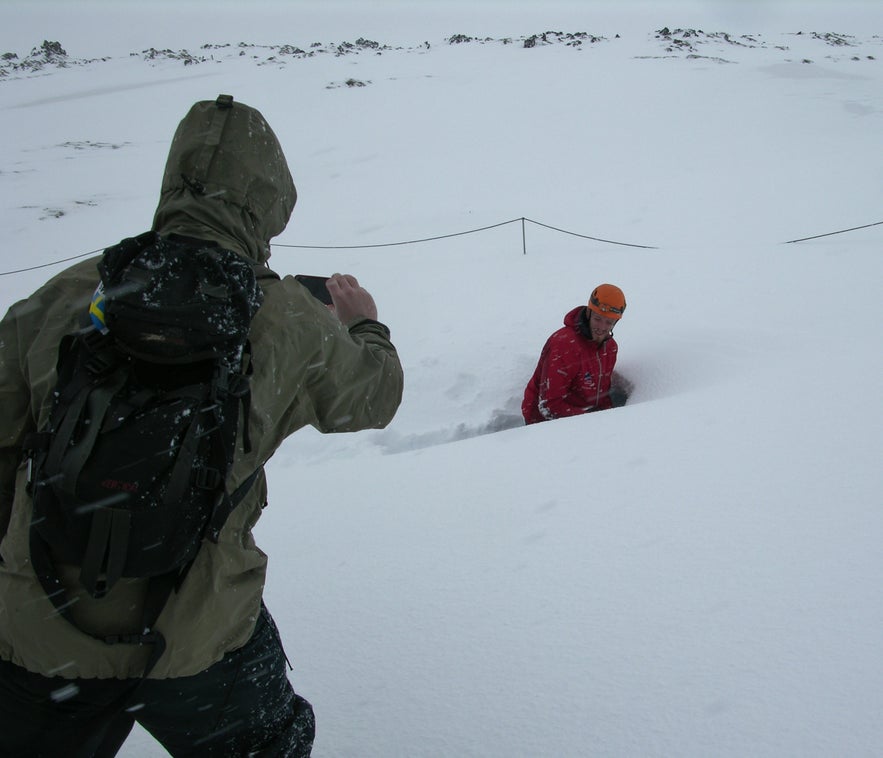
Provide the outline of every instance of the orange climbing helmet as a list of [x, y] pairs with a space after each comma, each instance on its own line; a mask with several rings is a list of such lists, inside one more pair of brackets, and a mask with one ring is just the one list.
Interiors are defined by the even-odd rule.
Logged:
[[603, 317], [618, 320], [620, 319], [626, 307], [626, 301], [622, 290], [617, 286], [610, 284], [601, 284], [592, 291], [587, 307], [591, 310]]

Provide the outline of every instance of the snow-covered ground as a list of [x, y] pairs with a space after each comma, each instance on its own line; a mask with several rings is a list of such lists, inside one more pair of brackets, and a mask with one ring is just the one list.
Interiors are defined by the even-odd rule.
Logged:
[[[0, 303], [5, 308], [63, 268], [55, 263], [149, 228], [171, 134], [192, 102], [226, 93], [263, 111], [283, 144], [301, 197], [270, 261], [282, 274], [352, 272], [374, 294], [406, 367], [406, 394], [400, 413], [387, 430], [330, 438], [305, 430], [289, 440], [270, 464], [271, 502], [256, 532], [271, 561], [267, 598], [295, 667], [290, 678], [317, 709], [317, 758], [606, 756], [879, 757], [883, 743], [883, 456], [881, 284], [883, 280], [883, 35], [877, 3], [379, 3], [317, 2], [281, 3], [3, 3], [0, 59]], [[625, 408], [526, 428], [519, 421], [520, 398], [546, 336], [604, 280], [622, 286], [630, 306], [617, 331], [621, 375], [635, 387]], [[165, 754], [149, 735], [137, 729], [120, 755], [146, 758]], [[290, 247], [380, 245], [488, 228], [484, 231], [415, 244], [344, 249]]]

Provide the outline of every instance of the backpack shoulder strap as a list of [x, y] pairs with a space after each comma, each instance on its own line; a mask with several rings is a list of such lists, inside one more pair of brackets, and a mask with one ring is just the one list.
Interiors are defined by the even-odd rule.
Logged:
[[263, 469], [259, 467], [231, 493], [224, 492], [218, 499], [206, 530], [206, 538], [212, 542], [217, 543], [221, 531], [227, 519], [248, 493]]

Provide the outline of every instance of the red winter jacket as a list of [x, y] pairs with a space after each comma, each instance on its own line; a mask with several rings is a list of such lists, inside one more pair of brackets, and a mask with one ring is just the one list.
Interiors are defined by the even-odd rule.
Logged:
[[618, 347], [612, 336], [599, 345], [588, 337], [586, 306], [580, 306], [570, 311], [564, 318], [564, 326], [549, 337], [543, 349], [536, 369], [525, 390], [522, 406], [522, 414], [527, 424], [611, 408], [609, 393]]

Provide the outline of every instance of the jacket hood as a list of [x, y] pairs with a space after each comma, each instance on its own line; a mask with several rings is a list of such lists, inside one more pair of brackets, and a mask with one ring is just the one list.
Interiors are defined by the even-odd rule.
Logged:
[[584, 312], [586, 310], [586, 306], [577, 306], [568, 312], [565, 316], [563, 322], [565, 326], [572, 327], [578, 327]]
[[269, 241], [284, 230], [296, 202], [296, 189], [279, 141], [260, 112], [224, 94], [213, 101], [196, 102], [179, 125], [172, 141], [163, 177], [160, 198], [153, 221], [153, 230], [164, 235], [174, 233], [214, 241], [222, 246], [239, 252], [259, 263], [264, 263], [270, 256]]

